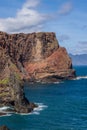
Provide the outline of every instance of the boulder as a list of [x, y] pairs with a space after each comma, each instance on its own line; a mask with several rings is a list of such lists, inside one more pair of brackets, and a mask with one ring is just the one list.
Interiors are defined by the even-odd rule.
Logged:
[[11, 130], [7, 128], [8, 127], [4, 125], [2, 126], [0, 126], [0, 130]]

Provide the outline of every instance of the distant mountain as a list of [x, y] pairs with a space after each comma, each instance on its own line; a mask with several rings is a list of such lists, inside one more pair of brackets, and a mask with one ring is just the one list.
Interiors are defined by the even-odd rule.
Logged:
[[87, 65], [87, 54], [74, 55], [70, 54], [69, 54], [72, 59], [73, 66], [74, 65]]

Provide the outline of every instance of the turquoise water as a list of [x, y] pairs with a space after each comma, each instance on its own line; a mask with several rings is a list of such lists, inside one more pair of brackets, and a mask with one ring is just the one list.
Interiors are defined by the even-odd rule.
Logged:
[[84, 67], [75, 67], [75, 68], [77, 71], [77, 79], [69, 81], [66, 81], [59, 84], [58, 83], [52, 84], [34, 84], [28, 85], [30, 84], [25, 84], [25, 92], [28, 99], [30, 99], [30, 101], [35, 102], [39, 104], [39, 108], [35, 110], [34, 111], [33, 113], [26, 115], [16, 115], [16, 114], [0, 117], [0, 125], [4, 124], [8, 126], [10, 129], [15, 130], [87, 130], [87, 68], [86, 66]]

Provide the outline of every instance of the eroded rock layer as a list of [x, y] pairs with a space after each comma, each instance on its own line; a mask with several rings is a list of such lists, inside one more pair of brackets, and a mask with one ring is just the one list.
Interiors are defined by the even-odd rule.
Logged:
[[[23, 86], [22, 81], [20, 76], [20, 72], [14, 63], [13, 64], [9, 56], [4, 49], [0, 47], [0, 107], [7, 106], [13, 107], [13, 111], [15, 112], [22, 113], [28, 113], [32, 111], [35, 106], [34, 104], [29, 102], [26, 98], [24, 94]], [[0, 110], [0, 115], [5, 115], [6, 113], [4, 112], [3, 114]]]
[[63, 80], [68, 79], [74, 78], [75, 76], [75, 72], [72, 68], [72, 62], [70, 58], [67, 53], [66, 49], [62, 47], [60, 47], [55, 35], [56, 34], [52, 32], [50, 33], [46, 33], [42, 32], [38, 33], [26, 34], [21, 33], [19, 34], [11, 34], [11, 35], [6, 33], [0, 32], [0, 46], [5, 49], [6, 53], [8, 54], [11, 59], [11, 61], [15, 64], [17, 68], [20, 72], [22, 79], [23, 79], [34, 82], [40, 81], [41, 82], [54, 82]]
[[26, 34], [22, 33], [18, 34], [9, 34], [2, 32], [0, 32], [0, 107], [5, 105], [8, 106], [12, 106], [14, 107], [14, 111], [18, 112], [25, 113], [32, 111], [34, 107], [36, 107], [34, 104], [29, 102], [25, 97], [23, 90], [23, 86], [22, 81], [27, 80], [29, 81], [27, 82], [46, 82], [44, 83], [52, 82], [56, 82], [64, 80], [71, 79], [75, 77], [75, 70], [73, 70], [72, 66], [72, 62], [70, 58], [67, 53], [66, 49], [62, 47], [60, 47], [55, 35], [56, 34], [52, 32], [50, 33], [46, 33], [42, 32], [38, 33]]

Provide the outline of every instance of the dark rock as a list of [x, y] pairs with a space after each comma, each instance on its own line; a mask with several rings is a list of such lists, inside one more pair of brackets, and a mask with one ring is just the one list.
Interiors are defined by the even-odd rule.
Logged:
[[0, 116], [5, 116], [7, 114], [5, 113], [0, 112]]
[[0, 130], [11, 130], [7, 128], [8, 127], [4, 125], [0, 127]]
[[[15, 109], [10, 111], [12, 112], [12, 111], [20, 113], [22, 112], [23, 113], [28, 113], [32, 111], [34, 107], [31, 107], [31, 103], [27, 100], [24, 93], [23, 84], [21, 79], [20, 74], [15, 64], [11, 61], [9, 56], [5, 52], [1, 47], [0, 50], [0, 64], [1, 62], [0, 67], [0, 107], [7, 106], [13, 107]], [[6, 114], [5, 112], [3, 113], [0, 112], [1, 113], [0, 115], [4, 115]]]

